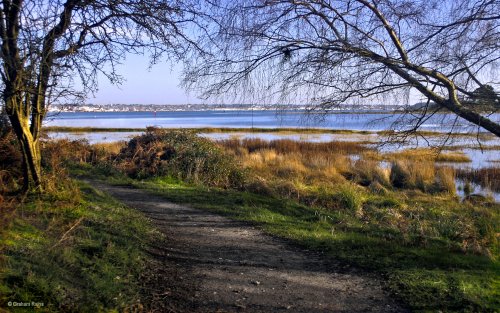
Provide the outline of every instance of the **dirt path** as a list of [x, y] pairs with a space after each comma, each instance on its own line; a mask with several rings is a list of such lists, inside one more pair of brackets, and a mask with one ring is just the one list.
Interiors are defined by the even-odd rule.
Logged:
[[166, 235], [166, 241], [150, 249], [155, 258], [157, 268], [148, 277], [148, 286], [155, 303], [153, 310], [176, 312], [376, 312], [406, 312], [382, 290], [380, 282], [373, 278], [347, 270], [342, 270], [335, 264], [314, 253], [296, 248], [286, 242], [266, 235], [253, 227], [210, 213], [170, 203], [145, 191], [128, 187], [113, 186], [92, 182], [93, 186], [108, 193], [127, 205], [141, 211], [152, 220], [158, 229]]

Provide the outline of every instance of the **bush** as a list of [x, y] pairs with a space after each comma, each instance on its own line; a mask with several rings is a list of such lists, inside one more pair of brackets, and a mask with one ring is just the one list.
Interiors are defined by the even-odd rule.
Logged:
[[175, 130], [163, 130], [149, 127], [144, 135], [133, 138], [120, 152], [116, 157], [114, 161], [115, 166], [134, 178], [142, 178], [166, 176], [171, 176], [194, 183], [201, 183], [208, 186], [225, 187], [241, 187], [244, 182], [244, 175], [233, 158], [220, 147], [208, 139], [200, 137], [191, 131]]

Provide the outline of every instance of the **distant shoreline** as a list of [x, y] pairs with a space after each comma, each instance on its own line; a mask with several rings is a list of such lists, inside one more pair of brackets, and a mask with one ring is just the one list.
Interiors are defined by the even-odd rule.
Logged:
[[[399, 110], [379, 110], [375, 109], [357, 110], [342, 109], [336, 110], [330, 110], [322, 112], [318, 111], [308, 111], [304, 109], [263, 109], [261, 108], [252, 110], [250, 109], [217, 109], [204, 109], [174, 110], [92, 110], [64, 111], [66, 110], [58, 111], [49, 111], [49, 114], [55, 115], [63, 113], [72, 113], [76, 114], [85, 113], [168, 113], [191, 112], [215, 112], [219, 113], [230, 112], [244, 112], [248, 113], [267, 112], [275, 112], [278, 114], [282, 112], [288, 114], [309, 114], [313, 115], [334, 114], [401, 114], [406, 112]], [[419, 111], [411, 111], [413, 114]], [[448, 112], [437, 112], [440, 113], [450, 113]]]

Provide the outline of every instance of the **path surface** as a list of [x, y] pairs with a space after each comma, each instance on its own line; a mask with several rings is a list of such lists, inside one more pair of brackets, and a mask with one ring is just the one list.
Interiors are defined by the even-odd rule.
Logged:
[[93, 186], [108, 193], [125, 204], [143, 212], [166, 237], [166, 241], [150, 249], [157, 261], [158, 271], [148, 285], [154, 297], [157, 311], [184, 312], [397, 312], [405, 312], [382, 288], [380, 282], [373, 278], [350, 270], [342, 270], [339, 266], [312, 252], [299, 249], [279, 239], [271, 237], [252, 227], [218, 215], [170, 203], [143, 190], [120, 186], [113, 186], [92, 182]]

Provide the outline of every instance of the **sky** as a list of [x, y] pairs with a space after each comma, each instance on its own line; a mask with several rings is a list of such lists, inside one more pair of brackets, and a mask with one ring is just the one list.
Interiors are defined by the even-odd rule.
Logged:
[[127, 57], [118, 68], [118, 73], [124, 78], [124, 82], [119, 86], [111, 84], [107, 78], [101, 75], [98, 82], [99, 90], [94, 96], [89, 95], [87, 99], [87, 103], [100, 104], [109, 104], [113, 103], [128, 104], [177, 104], [198, 103], [202, 102], [195, 95], [191, 95], [186, 92], [179, 86], [181, 67], [180, 65], [175, 66], [171, 62], [163, 61], [155, 65], [149, 69], [149, 62], [148, 56], [134, 55], [128, 55]]
[[[149, 57], [146, 55], [141, 55], [129, 54], [125, 60], [118, 67], [118, 73], [125, 79], [121, 85], [112, 85], [105, 76], [100, 75], [98, 79], [98, 91], [93, 95], [88, 95], [86, 103], [95, 104], [110, 104], [114, 103], [123, 104], [184, 104], [207, 103], [207, 100], [201, 100], [193, 93], [189, 93], [180, 87], [182, 65], [173, 63], [167, 60], [163, 60], [149, 69]], [[422, 101], [420, 94], [413, 92], [409, 99], [411, 103]]]

